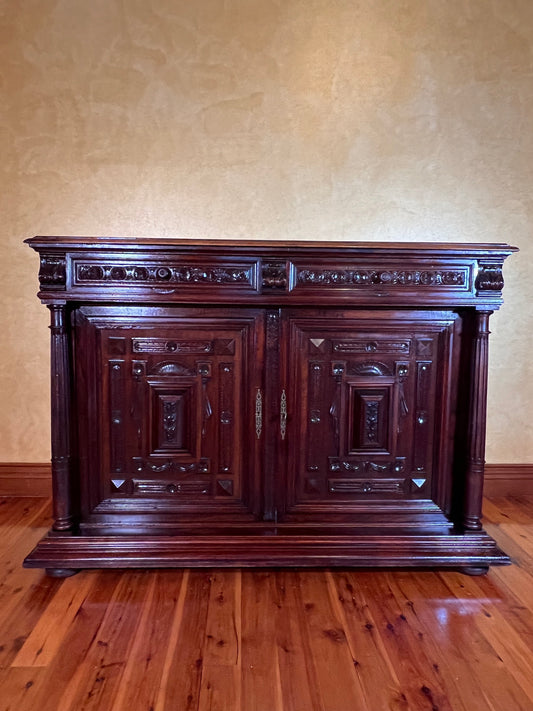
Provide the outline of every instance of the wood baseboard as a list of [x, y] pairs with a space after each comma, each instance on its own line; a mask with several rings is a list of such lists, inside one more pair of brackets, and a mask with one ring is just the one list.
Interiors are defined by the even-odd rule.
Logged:
[[[0, 463], [0, 496], [43, 497], [50, 497], [52, 492], [50, 463]], [[527, 495], [533, 495], [533, 464], [486, 464], [484, 492], [486, 496]]]
[[0, 463], [0, 496], [5, 497], [51, 497], [52, 493], [51, 464], [47, 463]]
[[533, 464], [524, 464], [487, 464], [485, 470], [484, 494], [489, 497], [519, 495], [533, 495]]

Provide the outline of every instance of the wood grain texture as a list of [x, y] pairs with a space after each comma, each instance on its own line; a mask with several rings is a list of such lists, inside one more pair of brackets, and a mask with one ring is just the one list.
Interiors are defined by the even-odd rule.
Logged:
[[0, 711], [73, 711], [93, 709], [116, 711], [337, 711], [470, 711], [533, 710], [533, 496], [485, 499], [485, 525], [492, 536], [512, 554], [513, 566], [493, 568], [486, 577], [473, 578], [451, 571], [310, 569], [248, 570], [231, 569], [86, 571], [62, 581], [21, 567], [26, 548], [50, 524], [51, 504], [38, 499], [0, 499]]

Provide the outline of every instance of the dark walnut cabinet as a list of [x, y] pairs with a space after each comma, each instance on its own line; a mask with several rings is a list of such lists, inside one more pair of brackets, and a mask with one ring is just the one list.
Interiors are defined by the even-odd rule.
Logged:
[[37, 237], [27, 241], [40, 255], [40, 299], [51, 311], [53, 528], [24, 562], [58, 575], [89, 567], [242, 566], [452, 566], [476, 574], [509, 560], [481, 528], [481, 511], [484, 465], [489, 316], [501, 303], [503, 261], [515, 249], [504, 244], [356, 243], [148, 240]]

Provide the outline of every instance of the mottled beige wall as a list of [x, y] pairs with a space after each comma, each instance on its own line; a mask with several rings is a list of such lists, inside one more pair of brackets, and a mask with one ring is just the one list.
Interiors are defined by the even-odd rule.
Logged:
[[494, 462], [533, 462], [533, 357], [532, 279], [527, 269], [533, 258], [533, 1], [521, 0], [0, 0], [1, 178], [0, 276], [3, 345], [1, 362], [0, 461], [45, 461], [48, 457], [48, 313], [35, 299], [37, 258], [21, 241], [34, 234], [218, 237], [251, 237], [268, 239], [510, 241], [523, 251], [508, 261], [505, 309], [493, 318], [488, 459]]

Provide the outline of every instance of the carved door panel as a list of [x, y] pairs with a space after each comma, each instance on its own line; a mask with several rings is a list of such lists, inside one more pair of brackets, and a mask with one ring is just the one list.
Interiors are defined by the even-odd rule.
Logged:
[[294, 310], [284, 315], [288, 346], [285, 356], [288, 411], [287, 447], [288, 455], [286, 518], [331, 516], [338, 513], [374, 513], [383, 517], [394, 510], [405, 513], [438, 511], [448, 513], [450, 505], [450, 460], [439, 433], [451, 427], [454, 398], [453, 384], [456, 379], [460, 318], [453, 312], [424, 312], [332, 311], [312, 314]]
[[254, 394], [262, 384], [263, 316], [261, 311], [250, 310], [122, 307], [87, 307], [79, 308], [76, 318], [76, 359], [81, 398], [89, 382], [89, 395], [80, 405], [86, 417], [80, 428], [83, 501], [90, 502], [81, 516], [87, 525], [113, 521], [119, 515], [128, 514], [129, 524], [138, 513], [140, 527], [148, 517], [158, 518], [158, 523], [212, 520], [222, 517], [253, 519], [260, 507], [259, 458], [255, 428]]

